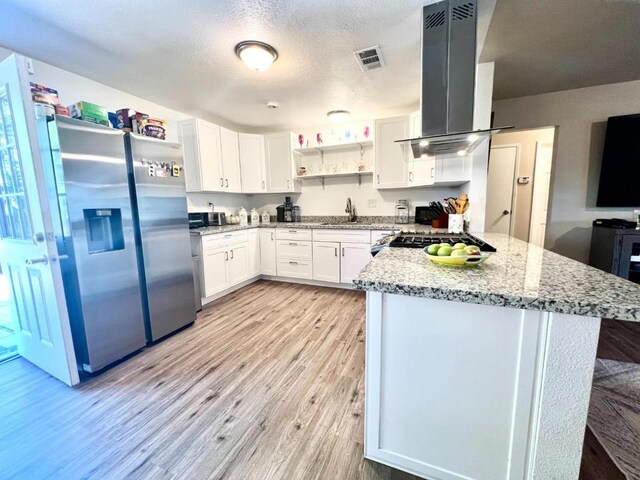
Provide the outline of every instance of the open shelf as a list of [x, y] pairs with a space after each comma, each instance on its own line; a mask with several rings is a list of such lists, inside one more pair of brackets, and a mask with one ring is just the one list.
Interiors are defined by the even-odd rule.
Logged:
[[355, 150], [362, 149], [366, 147], [373, 147], [373, 140], [369, 140], [365, 141], [355, 142], [336, 144], [332, 145], [325, 145], [314, 147], [293, 148], [294, 152], [302, 155], [317, 154], [321, 154], [327, 152], [342, 150]]
[[316, 174], [297, 176], [294, 178], [299, 179], [320, 179], [322, 183], [323, 189], [325, 185], [325, 178], [332, 178], [352, 176], [356, 176], [358, 179], [358, 184], [361, 185], [361, 177], [368, 175], [373, 175], [373, 171], [354, 171], [350, 172], [344, 172], [330, 173]]

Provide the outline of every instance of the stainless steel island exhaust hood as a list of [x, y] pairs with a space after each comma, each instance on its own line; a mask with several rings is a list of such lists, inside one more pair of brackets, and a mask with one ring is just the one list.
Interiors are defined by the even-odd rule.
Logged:
[[507, 127], [473, 131], [476, 57], [477, 0], [446, 0], [423, 7], [422, 28], [421, 137], [396, 141], [396, 142], [410, 142], [414, 156], [456, 153], [464, 155], [470, 152], [487, 138], [498, 131]]

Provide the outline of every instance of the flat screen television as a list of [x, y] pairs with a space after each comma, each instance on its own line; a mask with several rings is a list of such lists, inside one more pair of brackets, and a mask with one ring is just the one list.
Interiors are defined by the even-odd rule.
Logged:
[[607, 124], [599, 186], [596, 206], [601, 207], [640, 207], [640, 114], [609, 117]]

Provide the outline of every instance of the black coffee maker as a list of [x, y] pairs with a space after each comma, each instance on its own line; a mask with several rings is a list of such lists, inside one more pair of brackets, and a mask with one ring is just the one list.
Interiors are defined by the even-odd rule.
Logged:
[[293, 204], [291, 201], [291, 197], [287, 196], [283, 205], [276, 207], [277, 215], [277, 222], [294, 222], [293, 208]]

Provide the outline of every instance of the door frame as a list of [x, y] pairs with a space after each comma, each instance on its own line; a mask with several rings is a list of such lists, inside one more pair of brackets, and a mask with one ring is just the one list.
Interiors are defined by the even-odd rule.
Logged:
[[[514, 175], [512, 181], [512, 191], [510, 212], [509, 235], [513, 237], [514, 219], [517, 213], [517, 191], [516, 187], [520, 164], [521, 150], [522, 146], [521, 143], [511, 143], [509, 144], [500, 144], [498, 145], [492, 144], [489, 149], [489, 157], [487, 167], [487, 183], [488, 183], [490, 163], [491, 161], [491, 151], [495, 149], [504, 148], [516, 148], [516, 156], [514, 168]], [[490, 192], [486, 193], [490, 195]]]
[[540, 149], [543, 146], [549, 145], [551, 149], [550, 163], [549, 168], [549, 177], [545, 197], [538, 196], [538, 199], [544, 199], [546, 206], [546, 212], [544, 220], [545, 224], [545, 233], [542, 239], [542, 245], [539, 246], [543, 248], [546, 238], [546, 227], [548, 223], [549, 209], [549, 201], [551, 194], [551, 178], [553, 174], [555, 151], [555, 130], [554, 132], [554, 138], [552, 141], [544, 140], [536, 140], [536, 149], [534, 159], [534, 166], [533, 185], [531, 205], [531, 212], [529, 230], [529, 236], [528, 240], [531, 244], [534, 230], [534, 213], [536, 194], [540, 186], [539, 178], [540, 174], [539, 168], [538, 157]]

